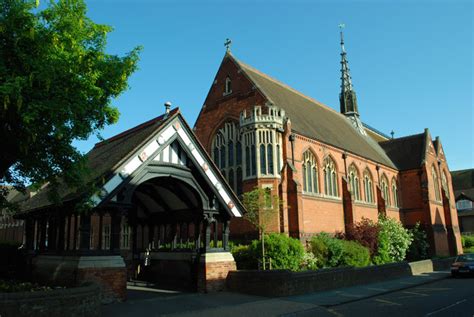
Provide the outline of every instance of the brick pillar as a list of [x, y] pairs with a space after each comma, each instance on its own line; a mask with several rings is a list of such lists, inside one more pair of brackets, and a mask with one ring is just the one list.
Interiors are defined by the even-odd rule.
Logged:
[[231, 252], [213, 252], [211, 253], [206, 253], [202, 254], [199, 261], [198, 274], [198, 284], [197, 286], [198, 292], [205, 293], [225, 290], [227, 276], [230, 271], [236, 270], [236, 264]]
[[347, 179], [344, 177], [342, 179], [342, 188], [343, 200], [344, 220], [345, 228], [346, 232], [354, 223], [353, 207], [352, 200], [351, 192], [348, 189]]

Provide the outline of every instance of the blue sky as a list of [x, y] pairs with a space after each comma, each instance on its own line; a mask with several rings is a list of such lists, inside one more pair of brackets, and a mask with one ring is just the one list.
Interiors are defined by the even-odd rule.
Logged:
[[[428, 126], [433, 137], [440, 136], [451, 170], [474, 168], [473, 122], [473, 6], [471, 1], [289, 1], [197, 1], [93, 0], [87, 1], [90, 17], [96, 22], [113, 26], [114, 30], [109, 36], [107, 52], [121, 55], [139, 44], [144, 47], [139, 64], [139, 70], [129, 79], [130, 89], [113, 102], [121, 112], [120, 122], [100, 132], [106, 138], [163, 113], [163, 103], [168, 100], [179, 107], [189, 123], [194, 124], [224, 54], [224, 41], [227, 37], [233, 39], [232, 52], [240, 60], [339, 111], [340, 69], [339, 23], [345, 23], [345, 41], [353, 82], [358, 98], [360, 115], [363, 121], [387, 134], [394, 129], [396, 137], [420, 133]], [[98, 140], [92, 136], [90, 140], [75, 143], [81, 151], [88, 152]]]

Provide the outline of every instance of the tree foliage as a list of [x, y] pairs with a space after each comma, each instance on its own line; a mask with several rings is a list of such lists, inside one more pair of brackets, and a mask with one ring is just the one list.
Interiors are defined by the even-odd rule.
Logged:
[[263, 263], [263, 268], [266, 269], [265, 246], [265, 234], [269, 226], [276, 223], [276, 217], [277, 217], [281, 206], [283, 202], [277, 195], [272, 195], [271, 190], [259, 187], [255, 187], [252, 191], [247, 192], [243, 194], [242, 204], [245, 206], [246, 212], [243, 217], [259, 231], [259, 238], [263, 241], [260, 244]]
[[[140, 47], [135, 48], [122, 57], [105, 53], [107, 36], [112, 27], [95, 23], [86, 16], [86, 6], [83, 0], [65, 0], [51, 1], [45, 10], [38, 10], [37, 1], [23, 0], [0, 0], [0, 183], [21, 186], [26, 181], [37, 183], [48, 181], [54, 184], [59, 173], [68, 184], [79, 185], [86, 169], [83, 157], [72, 145], [72, 140], [84, 140], [104, 127], [117, 121], [119, 116], [119, 110], [112, 105], [112, 100], [126, 89], [129, 76], [136, 70]], [[5, 202], [5, 192], [1, 195], [0, 206]]]

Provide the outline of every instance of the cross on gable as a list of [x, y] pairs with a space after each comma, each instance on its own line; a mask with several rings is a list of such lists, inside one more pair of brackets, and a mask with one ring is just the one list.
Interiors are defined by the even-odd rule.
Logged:
[[228, 52], [230, 51], [230, 47], [232, 43], [232, 41], [228, 38], [227, 38], [224, 44], [225, 48], [226, 46], [226, 51]]

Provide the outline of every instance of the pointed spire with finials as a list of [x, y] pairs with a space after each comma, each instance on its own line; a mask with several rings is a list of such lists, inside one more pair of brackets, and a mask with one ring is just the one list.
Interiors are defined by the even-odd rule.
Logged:
[[347, 54], [344, 45], [344, 38], [343, 29], [345, 28], [345, 24], [340, 23], [339, 26], [340, 30], [341, 48], [341, 84], [340, 101], [340, 105], [341, 113], [345, 115], [349, 118], [352, 123], [362, 134], [366, 135], [365, 130], [359, 118], [357, 99], [356, 94], [353, 88], [347, 58]]
[[356, 95], [353, 89], [351, 77], [347, 59], [347, 54], [345, 50], [344, 43], [343, 29], [345, 26], [345, 24], [339, 24], [340, 31], [341, 47], [341, 88], [340, 99], [341, 113], [345, 114], [358, 115], [358, 111]]

